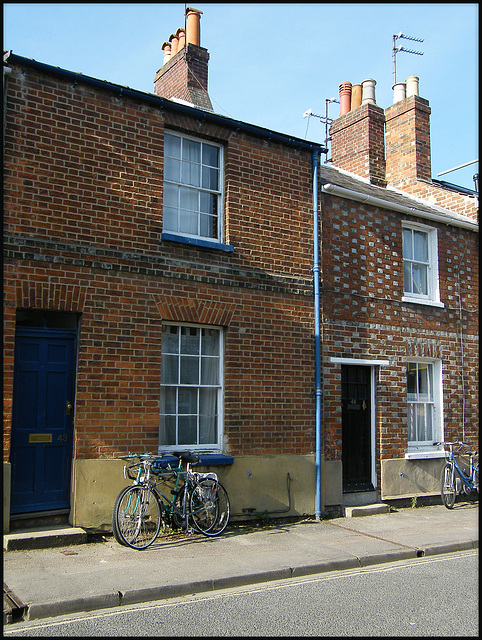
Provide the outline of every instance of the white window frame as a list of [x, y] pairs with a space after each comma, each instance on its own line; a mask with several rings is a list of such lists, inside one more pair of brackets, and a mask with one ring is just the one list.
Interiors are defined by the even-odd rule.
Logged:
[[439, 276], [438, 265], [438, 244], [437, 229], [417, 223], [407, 222], [402, 222], [402, 247], [403, 245], [403, 232], [409, 230], [412, 232], [417, 231], [427, 235], [428, 260], [427, 263], [427, 293], [423, 294], [405, 291], [405, 262], [409, 260], [412, 262], [417, 262], [403, 255], [403, 287], [404, 293], [401, 301], [440, 307], [443, 309], [444, 305], [440, 300]]
[[[224, 151], [223, 146], [212, 141], [178, 133], [167, 129], [165, 135], [179, 138], [182, 146], [186, 142], [191, 141], [201, 144], [201, 152], [203, 144], [213, 147], [219, 150], [218, 163], [218, 188], [216, 189], [196, 185], [184, 180], [181, 173], [178, 180], [170, 179], [166, 170], [166, 145], [165, 145], [164, 168], [164, 178], [163, 183], [164, 187], [163, 208], [163, 239], [176, 240], [185, 239], [186, 242], [201, 245], [205, 243], [209, 246], [218, 244], [223, 248], [224, 236], [224, 213], [223, 209], [224, 195]], [[168, 185], [182, 189], [194, 191], [198, 194], [212, 194], [216, 199], [216, 236], [202, 234], [199, 228], [196, 233], [190, 232], [180, 229], [181, 213], [181, 206], [180, 201], [177, 216], [177, 229], [167, 228], [166, 223], [167, 215], [166, 210], [169, 205], [166, 201]], [[202, 183], [203, 168], [216, 168], [213, 166], [204, 164], [201, 157], [201, 163], [196, 163], [200, 168], [201, 181]], [[198, 221], [200, 220], [201, 210], [194, 210], [197, 214]], [[185, 161], [185, 166], [189, 165], [189, 161]], [[182, 168], [182, 158], [179, 164]]]
[[[429, 399], [422, 398], [409, 400], [408, 395], [408, 385], [406, 389], [407, 415], [407, 452], [404, 458], [411, 459], [429, 457], [436, 457], [443, 456], [442, 448], [433, 442], [443, 442], [443, 398], [442, 375], [442, 365], [441, 360], [425, 358], [410, 358], [406, 360], [407, 373], [409, 364], [424, 365], [431, 365], [431, 388], [429, 391]], [[432, 405], [432, 437], [428, 440], [411, 440], [409, 432], [410, 426], [409, 413], [412, 407], [416, 407], [417, 404]]]
[[[164, 322], [163, 330], [168, 327], [175, 327], [178, 331], [179, 347], [178, 356], [179, 362], [178, 377], [175, 383], [171, 380], [167, 382], [163, 381], [162, 369], [163, 363], [163, 356], [172, 354], [163, 352], [161, 347], [161, 389], [160, 408], [159, 441], [158, 449], [159, 453], [172, 451], [187, 450], [194, 452], [211, 452], [222, 453], [223, 433], [223, 401], [224, 395], [223, 390], [224, 386], [223, 382], [224, 378], [223, 370], [224, 366], [224, 330], [218, 326], [169, 322]], [[197, 441], [191, 443], [178, 441], [179, 429], [179, 415], [185, 415], [179, 412], [178, 395], [181, 389], [197, 390], [204, 389], [216, 389], [217, 416], [215, 428], [216, 442], [199, 444], [199, 394], [198, 397], [197, 414], [189, 414], [197, 416]], [[189, 330], [193, 329], [200, 330], [200, 336], [203, 329], [219, 331], [219, 359], [218, 382], [214, 384], [202, 384], [201, 371], [203, 354], [191, 354], [181, 351], [181, 334], [183, 329]], [[186, 383], [181, 381], [181, 356], [197, 359], [199, 368], [199, 378], [197, 383]], [[176, 444], [165, 444], [161, 441], [163, 416], [174, 416], [176, 427]], [[165, 404], [164, 389], [176, 390], [176, 404], [177, 410], [175, 414], [162, 411]]]

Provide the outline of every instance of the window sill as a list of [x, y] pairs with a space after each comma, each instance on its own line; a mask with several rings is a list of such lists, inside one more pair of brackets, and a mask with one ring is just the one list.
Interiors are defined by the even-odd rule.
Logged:
[[410, 452], [405, 453], [405, 460], [409, 460], [432, 459], [443, 458], [446, 456], [444, 451], [416, 451]]
[[406, 302], [414, 304], [418, 304], [422, 305], [435, 307], [439, 308], [443, 308], [445, 307], [444, 303], [426, 299], [415, 298], [404, 296], [402, 298], [402, 302]]
[[233, 252], [234, 248], [233, 246], [214, 241], [206, 240], [198, 238], [194, 238], [177, 234], [162, 232], [161, 236], [161, 240], [182, 244], [229, 252]]

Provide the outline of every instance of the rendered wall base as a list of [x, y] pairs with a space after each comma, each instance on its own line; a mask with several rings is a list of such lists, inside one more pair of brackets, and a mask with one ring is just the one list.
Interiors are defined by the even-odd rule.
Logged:
[[334, 461], [325, 461], [324, 464], [325, 471], [324, 484], [324, 502], [326, 506], [343, 505], [343, 491], [342, 468], [342, 464], [341, 460], [336, 460]]
[[5, 534], [9, 533], [10, 529], [10, 504], [11, 482], [11, 464], [5, 461], [3, 464], [3, 533]]
[[388, 499], [405, 498], [426, 495], [435, 495], [440, 493], [440, 478], [442, 466], [445, 462], [443, 458], [416, 460], [401, 459], [381, 460], [381, 500]]
[[[215, 471], [228, 493], [231, 505], [232, 519], [245, 517], [249, 514], [265, 514], [270, 517], [282, 517], [312, 515], [315, 511], [315, 492], [316, 484], [314, 455], [298, 456], [292, 455], [235, 456], [233, 465], [210, 467], [209, 471]], [[73, 526], [105, 530], [111, 530], [111, 517], [114, 500], [121, 489], [131, 482], [123, 478], [123, 461], [111, 459], [88, 460], [74, 460], [73, 472], [72, 521]], [[207, 472], [207, 468], [197, 467], [196, 470]], [[322, 467], [322, 479], [325, 474]]]

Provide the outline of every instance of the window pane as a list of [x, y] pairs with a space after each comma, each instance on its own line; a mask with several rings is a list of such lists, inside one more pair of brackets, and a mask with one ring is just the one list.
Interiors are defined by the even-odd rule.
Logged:
[[197, 389], [193, 389], [179, 388], [178, 393], [178, 410], [179, 414], [190, 414], [197, 415], [198, 410], [197, 401], [198, 393]]
[[159, 437], [159, 441], [160, 445], [176, 445], [176, 416], [162, 416], [161, 414], [160, 420]]
[[177, 327], [168, 326], [163, 328], [162, 337], [162, 353], [168, 353], [175, 354], [179, 353], [179, 343], [178, 332]]
[[217, 444], [217, 420], [215, 416], [200, 416], [199, 427], [199, 442], [206, 445], [213, 444]]
[[219, 330], [211, 329], [202, 329], [202, 355], [219, 355], [220, 334]]
[[199, 354], [199, 349], [200, 333], [199, 329], [191, 327], [181, 327], [181, 352], [184, 354]]
[[202, 187], [206, 189], [217, 191], [219, 188], [218, 177], [219, 173], [217, 169], [206, 167], [202, 167]]
[[193, 162], [199, 164], [201, 163], [201, 144], [202, 143], [187, 139], [183, 139], [182, 158], [185, 161]]
[[167, 158], [166, 157], [164, 165], [164, 179], [170, 181], [179, 183], [181, 179], [181, 164], [179, 160]]
[[427, 234], [419, 231], [414, 231], [414, 237], [413, 235], [414, 243], [414, 260], [422, 262], [428, 262], [428, 239]]
[[216, 224], [217, 220], [214, 216], [204, 215], [200, 214], [200, 235], [204, 237], [208, 237], [213, 238], [217, 236], [216, 230], [217, 226]]
[[423, 265], [415, 264], [415, 262], [412, 266], [412, 272], [413, 292], [422, 295], [428, 295], [427, 278], [427, 267]]
[[193, 211], [198, 211], [198, 190], [182, 187], [181, 186], [180, 193], [180, 204], [181, 208]]
[[413, 293], [412, 286], [411, 262], [404, 262], [404, 291], [408, 293]]
[[164, 388], [161, 393], [161, 412], [165, 414], [171, 414], [175, 415], [177, 411], [177, 400], [176, 402], [177, 393], [176, 388]]
[[219, 167], [219, 148], [208, 144], [203, 144], [202, 155], [202, 160], [203, 164], [213, 167]]
[[181, 169], [181, 181], [183, 184], [187, 184], [195, 186], [201, 186], [201, 167], [202, 166], [190, 163], [184, 162], [183, 161]]
[[175, 208], [179, 208], [179, 186], [167, 183], [164, 186], [164, 190], [163, 201], [165, 206], [169, 206]]
[[178, 357], [173, 355], [162, 355], [161, 376], [161, 382], [164, 384], [178, 384]]
[[201, 362], [201, 384], [208, 385], [215, 385], [219, 383], [219, 378], [218, 374], [219, 368], [219, 362], [218, 358], [206, 357], [202, 357]]
[[197, 357], [181, 356], [180, 361], [181, 361], [180, 368], [180, 384], [199, 384], [199, 361]]
[[178, 231], [178, 210], [174, 210], [170, 208], [166, 208], [163, 213], [163, 229], [167, 231], [174, 231], [174, 232]]
[[197, 416], [179, 416], [178, 423], [178, 445], [190, 445], [197, 442]]
[[417, 365], [412, 363], [407, 363], [407, 391], [409, 400], [415, 400], [417, 396]]
[[167, 133], [166, 132], [164, 142], [164, 150], [165, 156], [171, 156], [177, 158], [181, 158], [181, 139], [179, 136], [175, 136]]
[[198, 214], [194, 212], [185, 210], [181, 210], [180, 214], [179, 227], [179, 231], [186, 234], [194, 235], [198, 235]]
[[200, 212], [212, 214], [216, 212], [215, 206], [215, 202], [218, 197], [213, 194], [205, 192], [200, 192]]
[[413, 255], [412, 246], [412, 231], [409, 229], [403, 229], [403, 257], [406, 259], [412, 259]]

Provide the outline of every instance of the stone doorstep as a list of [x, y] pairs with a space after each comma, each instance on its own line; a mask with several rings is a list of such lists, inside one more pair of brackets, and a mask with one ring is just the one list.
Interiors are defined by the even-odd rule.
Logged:
[[4, 551], [11, 551], [36, 549], [83, 544], [89, 542], [89, 535], [86, 530], [76, 527], [60, 527], [56, 528], [45, 528], [33, 529], [25, 531], [19, 531], [3, 535], [3, 547]]
[[383, 514], [390, 513], [390, 509], [389, 505], [381, 503], [374, 503], [376, 504], [371, 504], [355, 506], [345, 506], [345, 517], [359, 517], [379, 514]]

